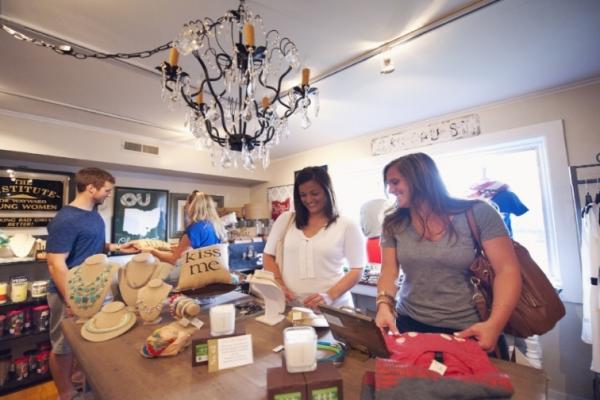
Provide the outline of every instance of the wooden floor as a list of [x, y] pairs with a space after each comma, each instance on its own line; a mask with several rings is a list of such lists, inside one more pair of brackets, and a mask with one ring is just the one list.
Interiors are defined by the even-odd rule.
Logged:
[[57, 396], [57, 390], [52, 380], [48, 382], [44, 383], [27, 388], [4, 396], [0, 396], [0, 400], [56, 400]]

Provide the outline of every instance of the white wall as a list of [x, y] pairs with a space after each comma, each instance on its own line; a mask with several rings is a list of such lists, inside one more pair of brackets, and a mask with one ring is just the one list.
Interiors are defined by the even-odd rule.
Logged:
[[[514, 129], [562, 119], [563, 124], [569, 165], [593, 164], [600, 149], [600, 78], [520, 98], [466, 110], [413, 124], [409, 126], [402, 126], [356, 139], [301, 153], [273, 163], [269, 182], [253, 186], [250, 193], [251, 201], [263, 201], [267, 187], [293, 183], [293, 172], [309, 165], [327, 165], [337, 174], [341, 168], [354, 168], [376, 162], [371, 155], [371, 139], [402, 130], [472, 113], [479, 114], [482, 136], [497, 132], [509, 132]], [[554, 330], [543, 337], [544, 368], [550, 380], [550, 388], [552, 392], [587, 398], [591, 397], [592, 375], [589, 369], [591, 358], [591, 347], [581, 342], [581, 302], [567, 303], [567, 315]], [[577, 254], [570, 254], [574, 267], [567, 272], [573, 285], [581, 271], [576, 266], [578, 258]], [[558, 206], [574, 209], [570, 188], [562, 188], [570, 193], [564, 193]], [[452, 146], [467, 148], [479, 138], [457, 140]], [[433, 147], [420, 147], [419, 151], [432, 151]], [[574, 224], [575, 216], [573, 211], [570, 225]], [[357, 191], [362, 185], [357, 181]]]

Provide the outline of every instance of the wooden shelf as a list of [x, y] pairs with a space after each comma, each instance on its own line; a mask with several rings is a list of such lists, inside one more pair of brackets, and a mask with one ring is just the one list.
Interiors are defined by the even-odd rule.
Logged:
[[24, 333], [18, 336], [10, 335], [3, 336], [0, 340], [0, 347], [2, 347], [5, 343], [27, 338], [37, 338], [35, 337], [44, 338], [48, 338], [49, 336], [49, 331], [37, 332], [33, 330]]
[[8, 394], [40, 383], [48, 381], [52, 379], [51, 373], [43, 374], [32, 373], [26, 378], [18, 382], [16, 379], [7, 380], [2, 387], [0, 385], [0, 396]]
[[9, 300], [6, 303], [0, 304], [0, 309], [7, 308], [17, 308], [21, 306], [31, 306], [47, 304], [47, 301], [46, 296], [35, 298], [34, 298], [30, 296], [25, 301], [19, 302], [13, 302]]

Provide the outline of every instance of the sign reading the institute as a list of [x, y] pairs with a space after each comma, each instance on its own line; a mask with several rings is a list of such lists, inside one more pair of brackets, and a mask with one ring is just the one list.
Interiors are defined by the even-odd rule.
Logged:
[[63, 183], [59, 181], [36, 179], [20, 178], [0, 177], [0, 211], [51, 211], [55, 212], [61, 209], [63, 204], [64, 192]]
[[13, 228], [30, 228], [47, 226], [53, 217], [68, 201], [69, 176], [65, 175], [27, 171], [0, 170], [0, 227]]

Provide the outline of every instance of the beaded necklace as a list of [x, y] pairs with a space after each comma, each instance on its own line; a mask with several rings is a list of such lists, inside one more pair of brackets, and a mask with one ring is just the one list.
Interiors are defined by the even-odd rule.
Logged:
[[144, 282], [138, 285], [134, 285], [130, 280], [127, 273], [128, 268], [127, 267], [123, 269], [123, 272], [124, 276], [126, 285], [130, 288], [136, 290], [141, 288], [145, 286], [151, 280], [155, 273], [157, 269], [158, 265], [158, 263], [154, 265], [150, 274]]
[[127, 325], [130, 321], [132, 317], [131, 313], [128, 312], [122, 316], [117, 324], [111, 327], [104, 328], [100, 328], [96, 327], [94, 319], [88, 320], [84, 325], [85, 329], [89, 332], [98, 334], [99, 333], [105, 333], [112, 332], [116, 330], [120, 329]]
[[75, 269], [72, 278], [68, 280], [69, 296], [70, 300], [80, 309], [85, 310], [94, 306], [96, 301], [101, 298], [102, 293], [106, 287], [112, 269], [112, 265], [107, 265], [103, 271], [93, 280], [89, 283], [85, 283], [81, 275], [81, 267]]
[[146, 314], [150, 314], [163, 309], [164, 304], [164, 300], [162, 300], [158, 303], [156, 305], [150, 306], [146, 304], [145, 304], [143, 300], [138, 299], [137, 301], [138, 309], [142, 312]]

